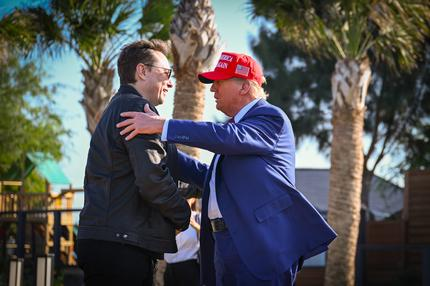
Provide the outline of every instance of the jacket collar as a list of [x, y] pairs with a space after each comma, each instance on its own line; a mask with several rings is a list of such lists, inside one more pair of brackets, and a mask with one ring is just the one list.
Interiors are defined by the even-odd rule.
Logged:
[[257, 98], [253, 100], [240, 109], [240, 111], [232, 118], [234, 118], [234, 122], [238, 122], [245, 116], [248, 111], [252, 109], [252, 108], [260, 99]]
[[245, 119], [253, 113], [253, 111], [254, 111], [260, 107], [265, 106], [267, 106], [269, 103], [264, 99], [259, 99], [243, 116], [241, 120], [243, 120]]
[[146, 99], [132, 86], [127, 84], [120, 85], [120, 88], [119, 88], [117, 93], [120, 94], [133, 94], [143, 98], [143, 100], [149, 104], [150, 109], [159, 115], [158, 111], [153, 104], [152, 104]]
[[119, 95], [120, 94], [123, 93], [134, 94], [142, 97], [142, 95], [132, 86], [127, 84], [123, 84], [123, 86], [122, 84], [118, 90]]

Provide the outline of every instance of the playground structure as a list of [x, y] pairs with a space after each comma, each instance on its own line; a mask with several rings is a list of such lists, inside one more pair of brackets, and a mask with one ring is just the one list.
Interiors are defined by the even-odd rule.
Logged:
[[[53, 252], [54, 244], [54, 228], [55, 220], [54, 215], [56, 210], [62, 210], [73, 209], [73, 205], [75, 193], [83, 190], [79, 189], [73, 189], [68, 178], [64, 174], [56, 162], [48, 158], [43, 157], [39, 154], [28, 155], [28, 163], [26, 167], [24, 179], [32, 172], [36, 171], [45, 181], [45, 189], [42, 193], [24, 189], [23, 180], [6, 180], [0, 181], [0, 224], [2, 231], [0, 235], [5, 243], [2, 250], [10, 255], [17, 254], [18, 250], [18, 244], [16, 239], [18, 235], [19, 213], [26, 213], [24, 220], [24, 256], [35, 256], [46, 255]], [[74, 231], [74, 221], [72, 212], [63, 212], [60, 218], [60, 226], [61, 224], [59, 247], [61, 262], [66, 265], [76, 265], [74, 253], [75, 244]], [[56, 193], [52, 190], [55, 185], [68, 186]]]

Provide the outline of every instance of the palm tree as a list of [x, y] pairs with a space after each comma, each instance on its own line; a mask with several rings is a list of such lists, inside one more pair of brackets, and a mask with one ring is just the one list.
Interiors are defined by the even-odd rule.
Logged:
[[[40, 33], [40, 38], [35, 31], [44, 23], [34, 23], [34, 25], [29, 25], [28, 21], [23, 17], [21, 12], [17, 10], [9, 14], [3, 16], [0, 20], [0, 63], [7, 62], [8, 55], [10, 50], [14, 50], [14, 54], [27, 55], [38, 43], [41, 48], [46, 48], [48, 43], [52, 43], [53, 37], [55, 37], [55, 33], [51, 33], [47, 34], [42, 31]], [[45, 21], [46, 26], [51, 26], [51, 21]]]
[[[88, 131], [92, 134], [103, 111], [113, 92], [112, 88], [114, 73], [114, 59], [121, 43], [121, 39], [127, 36], [128, 29], [125, 23], [133, 14], [134, 10], [131, 1], [120, 0], [106, 1], [107, 0], [88, 1], [70, 0], [66, 1], [54, 0], [49, 3], [49, 8], [40, 7], [21, 9], [15, 12], [20, 21], [24, 22], [24, 27], [33, 32], [37, 40], [37, 47], [44, 51], [49, 48], [52, 55], [68, 49], [74, 52], [83, 62], [82, 72], [84, 85], [83, 98], [81, 102], [86, 114]], [[46, 42], [46, 36], [50, 36], [51, 42]]]
[[[120, 47], [124, 44], [126, 39], [130, 39], [133, 32], [151, 37], [167, 36], [168, 25], [164, 21], [173, 15], [173, 6], [172, 1], [160, 1], [166, 4], [169, 9], [157, 9], [159, 2], [150, 0], [141, 5], [128, 0], [96, 0], [92, 1], [72, 0], [51, 0], [48, 8], [44, 7], [29, 8], [16, 10], [13, 14], [17, 25], [27, 31], [29, 36], [27, 42], [31, 42], [42, 51], [50, 51], [52, 55], [67, 49], [73, 51], [83, 62], [82, 72], [84, 88], [81, 103], [85, 111], [88, 131], [92, 134], [103, 111], [113, 92], [113, 81], [115, 69], [115, 59]], [[141, 9], [144, 17], [138, 18], [136, 13]], [[136, 29], [134, 18], [140, 22], [140, 27]]]
[[386, 63], [395, 71], [405, 70], [409, 71], [413, 69], [419, 57], [425, 36], [429, 34], [430, 4], [427, 0], [407, 1], [367, 1], [363, 0], [353, 1], [292, 1], [283, 0], [264, 1], [252, 0], [249, 6], [250, 12], [254, 17], [261, 16], [273, 21], [286, 39], [313, 55], [332, 58], [337, 61], [331, 78], [332, 92], [332, 124], [331, 165], [328, 220], [340, 236], [329, 248], [325, 279], [325, 285], [354, 285], [355, 275], [354, 267], [360, 217], [362, 177], [363, 171], [363, 147], [362, 143], [365, 106], [367, 89], [371, 81], [371, 62], [382, 61]]
[[[211, 6], [210, 0], [184, 0], [179, 3], [177, 11], [171, 24], [171, 38], [174, 64], [174, 69], [176, 80], [176, 87], [175, 91], [173, 117], [180, 119], [202, 120], [204, 106], [204, 95], [205, 87], [197, 78], [198, 73], [208, 70], [219, 52], [219, 36], [216, 30], [214, 19], [214, 12]], [[195, 157], [199, 154], [197, 149], [185, 146], [180, 146], [181, 149]]]

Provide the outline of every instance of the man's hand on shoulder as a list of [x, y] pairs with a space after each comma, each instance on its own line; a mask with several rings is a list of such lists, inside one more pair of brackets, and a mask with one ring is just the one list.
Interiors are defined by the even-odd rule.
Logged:
[[124, 112], [120, 114], [122, 117], [126, 117], [127, 119], [121, 122], [116, 125], [117, 128], [121, 128], [126, 127], [119, 133], [122, 135], [128, 134], [125, 139], [129, 140], [133, 138], [139, 134], [157, 134], [162, 132], [163, 127], [165, 120], [164, 118], [159, 116], [154, 112], [150, 109], [147, 103], [144, 108], [145, 113], [141, 112]]

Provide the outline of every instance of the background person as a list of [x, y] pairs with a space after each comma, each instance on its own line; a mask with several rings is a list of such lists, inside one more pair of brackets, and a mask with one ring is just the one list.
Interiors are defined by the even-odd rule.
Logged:
[[166, 270], [164, 276], [164, 286], [198, 286], [200, 279], [200, 268], [198, 259], [200, 247], [199, 241], [200, 223], [200, 214], [196, 209], [196, 199], [191, 197], [188, 201], [192, 211], [190, 221], [190, 225], [187, 230], [180, 233], [176, 236], [176, 240], [178, 249], [178, 253], [167, 253], [163, 256], [166, 262]]

